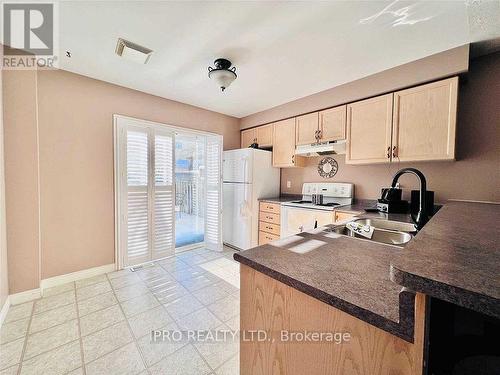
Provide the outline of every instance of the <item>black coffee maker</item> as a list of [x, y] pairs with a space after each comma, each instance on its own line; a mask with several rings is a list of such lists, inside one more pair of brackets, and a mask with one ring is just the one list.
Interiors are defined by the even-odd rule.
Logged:
[[391, 187], [387, 188], [383, 188], [381, 192], [381, 198], [377, 202], [377, 210], [381, 212], [388, 213], [407, 213], [409, 208], [408, 201], [402, 199], [402, 189], [395, 187]]

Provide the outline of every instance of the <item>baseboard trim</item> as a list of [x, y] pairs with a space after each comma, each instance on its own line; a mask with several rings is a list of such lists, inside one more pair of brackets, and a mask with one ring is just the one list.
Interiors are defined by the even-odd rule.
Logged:
[[41, 280], [40, 288], [42, 292], [42, 296], [45, 289], [53, 287], [83, 279], [88, 278], [115, 271], [115, 263], [91, 268], [66, 274], [53, 277]]
[[36, 288], [38, 289], [27, 290], [22, 292], [9, 295], [10, 303], [11, 305], [15, 305], [41, 298], [41, 292], [40, 288]]
[[1, 328], [9, 310], [10, 306], [10, 296], [7, 296], [7, 298], [5, 302], [0, 311], [0, 328]]

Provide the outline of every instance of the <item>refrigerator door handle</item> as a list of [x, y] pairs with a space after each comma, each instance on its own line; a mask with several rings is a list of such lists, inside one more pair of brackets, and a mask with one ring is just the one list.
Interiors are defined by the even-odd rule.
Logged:
[[[248, 175], [248, 157], [244, 156], [243, 159], [243, 180], [246, 184], [248, 181], [247, 179]], [[245, 189], [245, 197], [246, 195], [246, 187]]]
[[[248, 201], [245, 199], [240, 205], [240, 216], [244, 217], [248, 217], [251, 216], [251, 212]], [[245, 189], [246, 191], [246, 187], [245, 185]]]

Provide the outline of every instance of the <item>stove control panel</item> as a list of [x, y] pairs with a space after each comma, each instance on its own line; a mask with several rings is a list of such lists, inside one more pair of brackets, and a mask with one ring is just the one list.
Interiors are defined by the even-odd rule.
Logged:
[[302, 189], [302, 195], [323, 194], [323, 196], [328, 197], [348, 198], [352, 198], [354, 194], [354, 185], [349, 183], [304, 183]]

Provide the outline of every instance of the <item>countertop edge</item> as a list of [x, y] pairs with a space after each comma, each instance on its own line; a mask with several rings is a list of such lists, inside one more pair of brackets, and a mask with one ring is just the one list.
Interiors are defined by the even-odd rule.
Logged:
[[482, 294], [423, 277], [400, 269], [391, 263], [390, 266], [390, 277], [391, 281], [417, 292], [421, 293], [476, 311], [480, 311], [487, 315], [500, 319], [500, 302], [495, 298]]
[[268, 276], [307, 295], [342, 311], [350, 315], [411, 343], [415, 342], [414, 341], [415, 311], [415, 292], [402, 288], [399, 296], [399, 312], [400, 322], [395, 322], [375, 313], [341, 299], [311, 286], [253, 261], [237, 253], [233, 255], [234, 260]]

